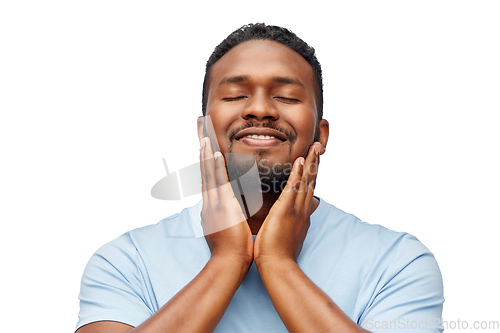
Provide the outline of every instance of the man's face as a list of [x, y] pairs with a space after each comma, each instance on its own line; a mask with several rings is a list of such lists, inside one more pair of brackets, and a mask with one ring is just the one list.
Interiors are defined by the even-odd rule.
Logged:
[[316, 103], [312, 68], [304, 58], [290, 48], [274, 41], [262, 40], [250, 40], [233, 48], [214, 64], [211, 70], [206, 114], [211, 118], [221, 153], [244, 153], [252, 155], [256, 160], [259, 166], [266, 165], [270, 168], [277, 165], [291, 164], [297, 157], [306, 155], [314, 140], [317, 121]]

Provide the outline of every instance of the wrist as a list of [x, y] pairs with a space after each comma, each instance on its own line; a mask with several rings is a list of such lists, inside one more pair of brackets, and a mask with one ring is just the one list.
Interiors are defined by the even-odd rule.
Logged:
[[213, 252], [211, 258], [208, 260], [222, 270], [230, 268], [239, 268], [244, 271], [248, 271], [253, 261], [253, 256], [245, 254], [239, 254], [225, 253]]
[[296, 262], [293, 258], [284, 256], [260, 256], [259, 258], [255, 258], [256, 267], [260, 274], [283, 272], [287, 272], [288, 271], [297, 268], [298, 266]]

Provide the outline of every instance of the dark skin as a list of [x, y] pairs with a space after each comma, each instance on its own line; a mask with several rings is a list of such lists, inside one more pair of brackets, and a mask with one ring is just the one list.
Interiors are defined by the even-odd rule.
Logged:
[[[358, 326], [322, 291], [304, 274], [296, 262], [309, 227], [311, 215], [320, 202], [313, 196], [320, 156], [324, 153], [328, 138], [328, 121], [317, 119], [312, 69], [302, 57], [287, 47], [272, 41], [254, 40], [237, 45], [212, 66], [208, 98], [207, 113], [211, 118], [214, 128], [205, 137], [203, 117], [198, 120], [198, 132], [200, 140], [200, 160], [203, 192], [202, 224], [211, 253], [211, 258], [197, 276], [150, 318], [136, 328], [120, 323], [105, 321], [89, 324], [79, 329], [78, 333], [117, 332], [213, 332], [230, 302], [254, 261], [272, 301], [282, 321], [290, 332], [368, 332]], [[271, 165], [289, 163], [294, 165], [283, 192], [264, 194], [262, 208], [254, 215], [246, 219], [228, 181], [224, 157], [221, 153], [249, 153], [259, 162]], [[280, 129], [273, 132], [262, 125], [269, 121]], [[237, 131], [250, 121], [255, 125], [243, 131]], [[267, 135], [268, 139], [247, 137], [252, 134]], [[319, 130], [319, 140], [313, 140]], [[252, 233], [257, 235], [254, 243]]]

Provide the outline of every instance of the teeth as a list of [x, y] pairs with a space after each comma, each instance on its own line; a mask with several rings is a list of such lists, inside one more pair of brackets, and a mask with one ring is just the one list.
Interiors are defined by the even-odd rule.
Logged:
[[272, 139], [276, 138], [274, 136], [262, 135], [247, 135], [246, 137], [257, 139]]

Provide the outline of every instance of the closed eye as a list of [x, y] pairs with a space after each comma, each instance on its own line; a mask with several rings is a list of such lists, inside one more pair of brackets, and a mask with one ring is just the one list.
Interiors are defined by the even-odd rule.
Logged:
[[239, 96], [235, 97], [227, 97], [222, 99], [222, 100], [227, 101], [235, 101], [246, 98], [246, 96]]
[[289, 103], [293, 103], [300, 102], [298, 99], [282, 97], [281, 96], [278, 96], [274, 98], [277, 99], [281, 101]]

